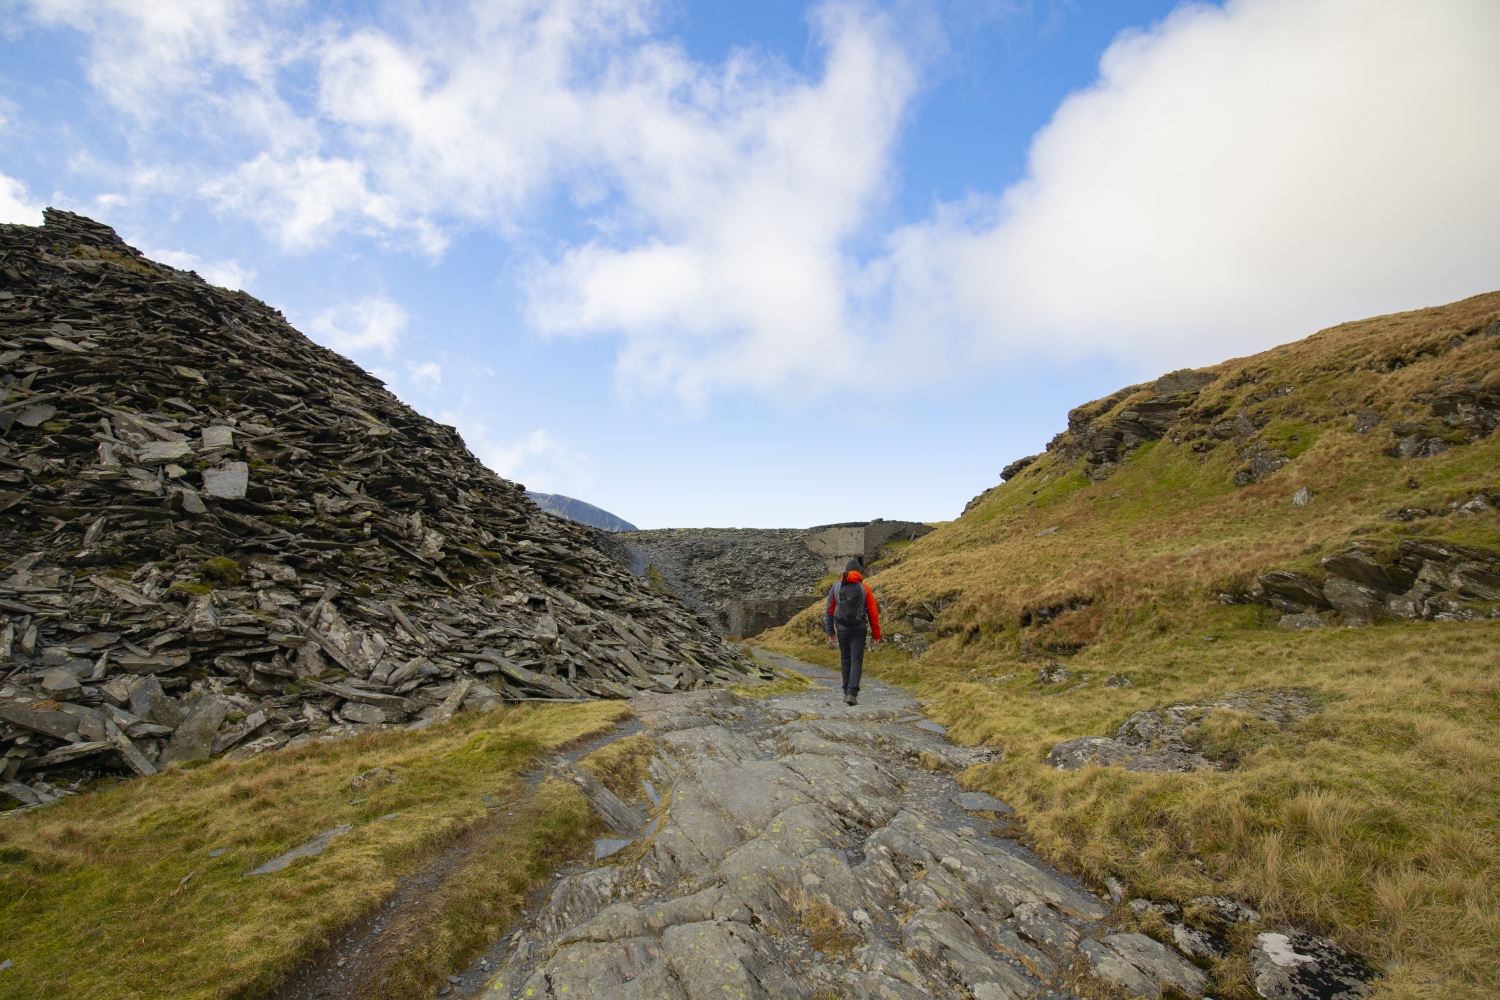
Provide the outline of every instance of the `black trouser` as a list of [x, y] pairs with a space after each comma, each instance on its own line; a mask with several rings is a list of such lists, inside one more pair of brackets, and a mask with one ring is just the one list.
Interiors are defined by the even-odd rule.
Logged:
[[858, 696], [862, 672], [862, 663], [867, 635], [867, 626], [852, 627], [843, 625], [836, 625], [840, 654], [843, 689], [846, 695]]

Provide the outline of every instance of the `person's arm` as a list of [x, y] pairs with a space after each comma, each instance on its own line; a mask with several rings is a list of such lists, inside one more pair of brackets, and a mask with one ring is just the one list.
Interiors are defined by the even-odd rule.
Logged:
[[833, 618], [834, 611], [836, 606], [837, 584], [830, 590], [825, 609], [824, 622], [825, 632], [829, 642], [833, 643], [837, 642]]
[[877, 602], [870, 587], [865, 584], [866, 607], [872, 631], [874, 642], [878, 643], [882, 640]]

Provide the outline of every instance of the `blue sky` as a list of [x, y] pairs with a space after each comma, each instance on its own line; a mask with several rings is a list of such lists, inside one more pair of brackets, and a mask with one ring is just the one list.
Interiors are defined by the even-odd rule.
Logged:
[[867, 518], [951, 519], [1014, 458], [1040, 450], [1078, 404], [1165, 371], [1250, 353], [1345, 319], [1448, 301], [1500, 286], [1500, 7], [1485, 0], [1245, 0], [1201, 5], [1133, 0], [960, 0], [800, 3], [490, 0], [448, 4], [209, 0], [9, 0], [0, 34], [0, 220], [37, 222], [44, 203], [89, 213], [153, 256], [266, 299], [309, 335], [357, 359], [421, 412], [457, 426], [482, 460], [532, 488], [584, 498], [642, 526], [794, 526]]

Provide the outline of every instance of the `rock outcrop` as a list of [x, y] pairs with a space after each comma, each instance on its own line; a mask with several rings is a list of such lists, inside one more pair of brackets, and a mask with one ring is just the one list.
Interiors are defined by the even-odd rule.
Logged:
[[[1401, 539], [1393, 551], [1359, 543], [1320, 559], [1320, 574], [1278, 568], [1258, 577], [1256, 589], [1244, 595], [1222, 594], [1226, 604], [1250, 600], [1283, 611], [1282, 626], [1294, 630], [1321, 627], [1326, 624], [1361, 626], [1387, 621], [1417, 620], [1464, 621], [1500, 614], [1500, 552], [1477, 547], [1417, 539]], [[1463, 505], [1466, 515], [1494, 516], [1490, 499], [1481, 495]]]
[[[1090, 764], [1121, 766], [1130, 771], [1157, 773], [1228, 769], [1234, 761], [1210, 758], [1196, 743], [1194, 737], [1215, 708], [1246, 714], [1278, 729], [1306, 718], [1313, 710], [1309, 698], [1296, 692], [1229, 692], [1219, 700], [1198, 704], [1182, 704], [1135, 712], [1112, 737], [1081, 737], [1056, 744], [1048, 754], [1047, 763], [1060, 770], [1078, 770]], [[1057, 683], [1050, 677], [1043, 682]]]
[[268, 305], [143, 258], [104, 225], [49, 209], [44, 227], [0, 226], [0, 672], [0, 731], [6, 790], [23, 805], [41, 804], [105, 771], [154, 772], [167, 764], [231, 751], [241, 756], [303, 740], [438, 720], [505, 700], [612, 697], [741, 682], [763, 673], [672, 597], [651, 590], [601, 550], [597, 532], [538, 510], [518, 488], [481, 466], [453, 430], [414, 413], [356, 365], [304, 338]]
[[[1240, 487], [1264, 480], [1295, 461], [1287, 449], [1297, 441], [1266, 440], [1262, 433], [1275, 416], [1289, 414], [1321, 424], [1329, 420], [1296, 404], [1300, 386], [1281, 381], [1263, 364], [1231, 374], [1225, 365], [1216, 370], [1183, 370], [1165, 375], [1152, 383], [1128, 387], [1068, 412], [1068, 428], [1048, 443], [1046, 453], [1021, 458], [1005, 466], [1000, 475], [1002, 483], [1024, 475], [1054, 475], [1078, 463], [1091, 482], [1106, 479], [1132, 452], [1151, 441], [1165, 440], [1188, 445], [1203, 458], [1225, 446], [1233, 449], [1233, 482]], [[1393, 437], [1385, 454], [1402, 459], [1424, 459], [1489, 436], [1500, 423], [1500, 385], [1492, 374], [1477, 381], [1471, 372], [1460, 382], [1451, 374], [1436, 380], [1431, 389], [1401, 396], [1377, 406], [1367, 405], [1344, 409], [1350, 430], [1369, 435], [1384, 423]], [[1423, 344], [1412, 356], [1368, 360], [1362, 367], [1384, 373], [1500, 336], [1500, 320], [1490, 319], [1439, 344]], [[1338, 373], [1336, 367], [1324, 364], [1313, 370], [1320, 381]], [[966, 511], [989, 492], [972, 499]]]

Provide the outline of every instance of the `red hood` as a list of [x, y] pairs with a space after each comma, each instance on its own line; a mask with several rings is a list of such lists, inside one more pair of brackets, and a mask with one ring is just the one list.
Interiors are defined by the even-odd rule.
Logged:
[[857, 570], [847, 572], [844, 576], [845, 581], [858, 583], [863, 581], [863, 575]]

